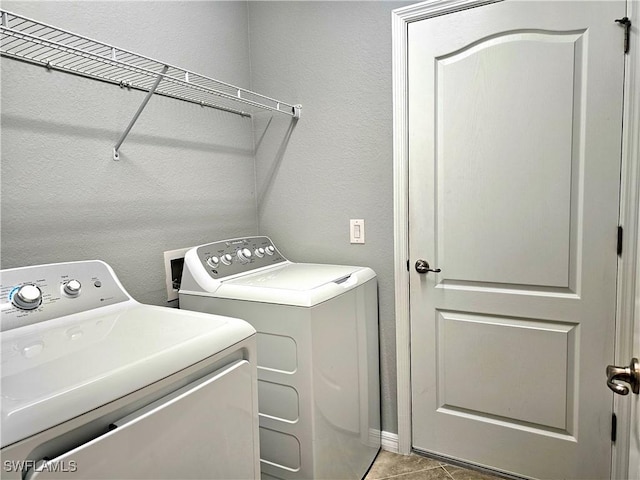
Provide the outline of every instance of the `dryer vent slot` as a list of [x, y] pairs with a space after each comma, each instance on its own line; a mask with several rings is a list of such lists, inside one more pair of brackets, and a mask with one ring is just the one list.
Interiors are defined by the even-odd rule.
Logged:
[[170, 260], [171, 275], [171, 281], [173, 289], [178, 290], [180, 289], [183, 269], [184, 265], [184, 257], [179, 258], [175, 258]]

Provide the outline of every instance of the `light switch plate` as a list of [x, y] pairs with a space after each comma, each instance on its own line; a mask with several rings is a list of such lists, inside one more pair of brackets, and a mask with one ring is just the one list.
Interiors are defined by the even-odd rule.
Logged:
[[365, 223], [364, 219], [350, 219], [350, 242], [353, 244], [365, 244]]

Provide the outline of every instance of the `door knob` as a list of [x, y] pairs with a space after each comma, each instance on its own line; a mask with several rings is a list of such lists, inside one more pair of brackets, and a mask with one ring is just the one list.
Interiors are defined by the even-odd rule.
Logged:
[[438, 268], [436, 269], [431, 269], [429, 264], [426, 260], [420, 259], [416, 261], [415, 268], [418, 273], [423, 274], [430, 272], [438, 273], [442, 270]]
[[640, 361], [634, 357], [628, 367], [622, 367], [610, 365], [606, 367], [607, 380], [607, 384], [610, 389], [616, 393], [622, 395], [626, 395], [630, 392], [628, 387], [616, 382], [623, 382], [629, 384], [634, 394], [640, 394]]

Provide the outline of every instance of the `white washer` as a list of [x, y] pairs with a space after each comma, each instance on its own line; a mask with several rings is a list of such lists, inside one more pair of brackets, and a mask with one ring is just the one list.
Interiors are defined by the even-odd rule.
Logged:
[[262, 478], [303, 479], [360, 479], [365, 475], [380, 448], [380, 418], [377, 289], [377, 279], [372, 269], [360, 267], [293, 263], [285, 259], [267, 237], [250, 237], [216, 242], [196, 247], [186, 253], [179, 298], [181, 308], [242, 318], [252, 324], [258, 332], [258, 379]]
[[259, 478], [259, 461], [255, 330], [243, 320], [140, 304], [128, 295], [109, 266], [101, 261], [84, 261], [3, 270], [1, 280], [1, 379], [2, 413], [1, 438], [2, 478], [26, 480], [64, 478], [125, 479], [232, 479]]

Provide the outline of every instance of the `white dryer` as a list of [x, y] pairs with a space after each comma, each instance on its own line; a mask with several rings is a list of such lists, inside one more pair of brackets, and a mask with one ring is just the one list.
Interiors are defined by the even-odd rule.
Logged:
[[216, 242], [192, 248], [186, 253], [179, 296], [180, 308], [243, 318], [256, 328], [258, 349], [258, 388], [262, 479], [360, 479], [365, 475], [380, 448], [380, 419], [377, 280], [373, 269], [362, 267], [295, 263], [286, 260], [268, 237], [249, 237]]
[[109, 266], [101, 261], [84, 261], [2, 270], [1, 275], [1, 442], [2, 478], [23, 480], [72, 478], [85, 479], [236, 479], [259, 478], [258, 430], [255, 329], [238, 319], [139, 304], [128, 295]]

